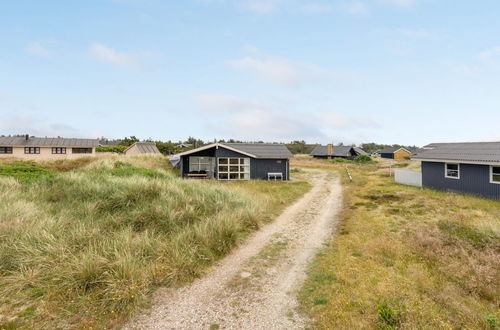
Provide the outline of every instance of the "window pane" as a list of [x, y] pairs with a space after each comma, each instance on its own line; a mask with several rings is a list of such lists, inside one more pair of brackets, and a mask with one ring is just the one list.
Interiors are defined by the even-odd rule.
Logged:
[[219, 179], [223, 180], [227, 180], [228, 178], [228, 174], [226, 173], [219, 173]]
[[230, 159], [230, 164], [239, 164], [239, 159]]
[[500, 167], [493, 167], [492, 170], [493, 173], [496, 174], [500, 174]]
[[236, 166], [230, 166], [230, 172], [238, 172], [238, 168], [240, 167]]
[[492, 178], [493, 183], [494, 182], [499, 182], [500, 184], [500, 174], [494, 174]]
[[229, 179], [231, 180], [235, 180], [239, 179], [239, 177], [238, 173], [230, 173], [229, 175]]
[[226, 158], [219, 158], [219, 164], [228, 164], [228, 159]]
[[219, 166], [219, 172], [228, 172], [228, 166]]
[[458, 164], [447, 164], [447, 169], [450, 170], [458, 170]]

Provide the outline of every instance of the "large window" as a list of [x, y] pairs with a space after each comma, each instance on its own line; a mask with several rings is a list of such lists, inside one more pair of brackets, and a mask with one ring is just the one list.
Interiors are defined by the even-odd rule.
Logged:
[[25, 154], [40, 154], [40, 148], [38, 147], [25, 147]]
[[446, 163], [445, 166], [445, 177], [448, 178], [456, 179], [460, 179], [460, 164], [452, 163]]
[[53, 147], [52, 150], [52, 154], [66, 154], [66, 147]]
[[192, 156], [194, 157], [189, 157], [189, 172], [198, 172], [211, 173], [213, 170], [215, 164], [214, 163], [213, 157], [200, 157]]
[[11, 147], [0, 147], [0, 154], [12, 154], [13, 152], [13, 148]]
[[75, 154], [91, 154], [92, 152], [92, 148], [72, 148], [72, 153]]
[[500, 166], [491, 166], [490, 169], [490, 181], [491, 183], [500, 184]]
[[218, 180], [250, 180], [250, 158], [218, 158]]

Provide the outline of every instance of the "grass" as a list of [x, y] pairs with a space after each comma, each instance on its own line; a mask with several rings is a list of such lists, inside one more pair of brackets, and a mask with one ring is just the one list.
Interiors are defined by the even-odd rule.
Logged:
[[241, 182], [225, 184], [212, 181], [183, 180], [178, 178], [164, 157], [113, 157], [108, 159], [67, 161], [60, 163], [10, 163], [0, 177], [0, 292], [0, 329], [29, 328], [99, 328], [120, 326], [135, 310], [148, 306], [152, 292], [159, 286], [178, 286], [198, 277], [215, 261], [223, 257], [250, 233], [266, 222], [271, 220], [285, 207], [310, 188], [305, 182]]
[[[303, 166], [317, 166], [341, 171], [344, 183], [344, 206], [341, 216], [341, 222], [331, 243], [315, 259], [299, 296], [304, 311], [314, 319], [314, 328], [322, 329], [351, 328], [386, 329], [406, 328], [413, 329], [449, 328], [482, 329], [499, 329], [500, 265], [500, 202], [463, 195], [429, 190], [395, 184], [384, 168], [390, 165], [384, 163], [354, 166], [349, 166], [353, 177], [352, 183], [346, 178], [344, 165], [324, 164], [327, 162], [298, 159]], [[418, 168], [413, 163], [403, 162], [411, 168]]]

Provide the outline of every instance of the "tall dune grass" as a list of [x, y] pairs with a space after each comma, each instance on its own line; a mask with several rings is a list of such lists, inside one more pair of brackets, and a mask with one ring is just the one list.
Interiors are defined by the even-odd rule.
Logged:
[[[148, 295], [159, 285], [176, 285], [198, 276], [214, 261], [222, 257], [248, 233], [258, 227], [265, 210], [257, 195], [248, 193], [243, 189], [217, 183], [182, 180], [170, 171], [135, 167], [131, 163], [142, 165], [157, 161], [153, 159], [139, 158], [125, 161], [101, 160], [90, 163], [80, 170], [42, 177], [37, 180], [23, 184], [12, 178], [0, 177], [0, 298], [0, 328], [82, 328], [118, 325], [135, 307], [146, 305]], [[303, 185], [290, 186], [295, 198], [305, 190]], [[164, 167], [152, 164], [153, 168]]]

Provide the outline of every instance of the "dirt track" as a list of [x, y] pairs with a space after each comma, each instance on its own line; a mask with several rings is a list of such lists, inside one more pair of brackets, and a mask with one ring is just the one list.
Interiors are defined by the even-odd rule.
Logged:
[[206, 276], [181, 289], [166, 289], [158, 291], [153, 309], [133, 320], [124, 328], [135, 329], [302, 329], [308, 326], [308, 320], [297, 313], [296, 293], [305, 278], [305, 272], [310, 261], [330, 235], [337, 222], [337, 215], [341, 205], [341, 185], [337, 174], [333, 171], [319, 170], [308, 170], [305, 175], [313, 186], [310, 192], [284, 211], [274, 222], [264, 227], [256, 233], [244, 244], [213, 267]]

